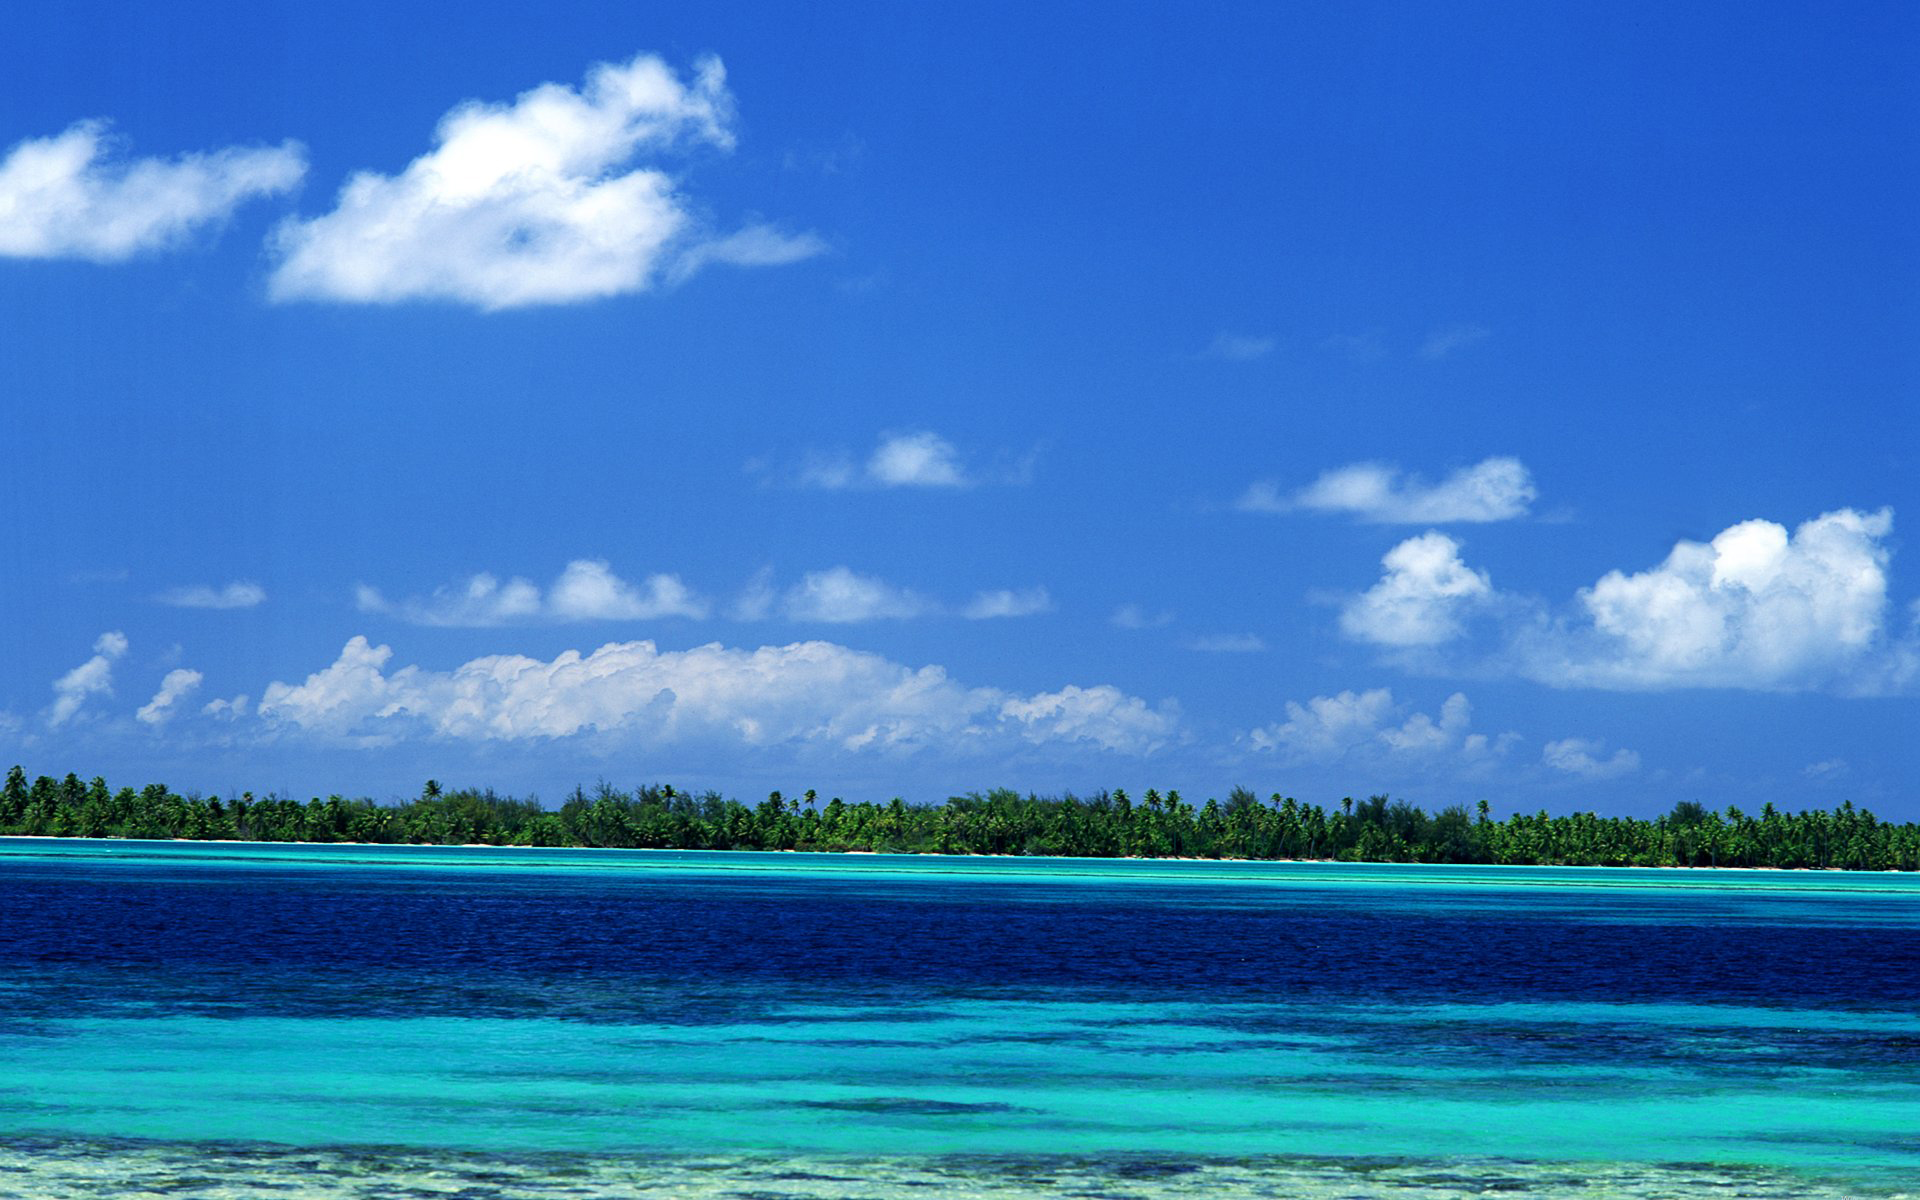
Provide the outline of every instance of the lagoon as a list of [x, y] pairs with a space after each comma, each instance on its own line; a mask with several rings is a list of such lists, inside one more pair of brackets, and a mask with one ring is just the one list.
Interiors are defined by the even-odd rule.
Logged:
[[1905, 1195], [1920, 1168], [1920, 878], [1872, 873], [1465, 867], [0, 839], [0, 1190], [31, 1195], [195, 1194], [430, 1195], [1477, 1195]]

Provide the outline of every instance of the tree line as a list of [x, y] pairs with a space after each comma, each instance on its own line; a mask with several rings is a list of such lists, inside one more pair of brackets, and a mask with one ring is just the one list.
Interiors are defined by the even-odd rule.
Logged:
[[1770, 802], [1751, 815], [1732, 805], [1720, 812], [1687, 800], [1657, 818], [1517, 813], [1495, 820], [1485, 799], [1471, 812], [1457, 804], [1430, 814], [1414, 804], [1380, 795], [1323, 806], [1276, 794], [1264, 802], [1244, 787], [1196, 806], [1177, 791], [1146, 790], [1137, 801], [1125, 790], [1043, 797], [1004, 789], [961, 795], [933, 805], [861, 802], [773, 793], [758, 804], [656, 784], [625, 791], [606, 783], [574, 790], [557, 809], [485, 789], [447, 789], [430, 780], [417, 797], [382, 803], [363, 798], [218, 797], [175, 793], [162, 784], [112, 790], [103, 779], [27, 777], [16, 765], [0, 787], [0, 835], [173, 839], [685, 849], [854, 851], [1174, 858], [1301, 859], [1384, 862], [1613, 866], [1714, 866], [1920, 870], [1920, 825], [1884, 822], [1848, 801], [1835, 810], [1778, 811]]

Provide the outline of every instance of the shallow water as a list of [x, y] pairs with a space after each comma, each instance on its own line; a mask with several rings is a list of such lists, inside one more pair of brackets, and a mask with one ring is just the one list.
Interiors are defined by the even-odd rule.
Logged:
[[862, 1195], [953, 1194], [1378, 1196], [1535, 1195], [1898, 1195], [1920, 1176], [1920, 879], [1890, 875], [1349, 866], [0, 840], [0, 1193], [30, 1195]]

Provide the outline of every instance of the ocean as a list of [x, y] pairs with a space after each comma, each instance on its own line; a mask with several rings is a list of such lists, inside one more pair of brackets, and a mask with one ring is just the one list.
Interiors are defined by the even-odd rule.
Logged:
[[0, 839], [0, 1196], [546, 1197], [1256, 1196], [1260, 1197], [1920, 1197], [1920, 877], [1880, 874], [281, 845]]

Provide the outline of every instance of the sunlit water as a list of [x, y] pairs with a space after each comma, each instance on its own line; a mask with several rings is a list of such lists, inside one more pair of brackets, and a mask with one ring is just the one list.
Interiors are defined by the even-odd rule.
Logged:
[[1920, 1194], [1920, 879], [1894, 875], [1188, 863], [0, 840], [0, 1194], [28, 1196], [1138, 1196], [1843, 1196]]

